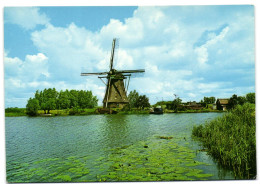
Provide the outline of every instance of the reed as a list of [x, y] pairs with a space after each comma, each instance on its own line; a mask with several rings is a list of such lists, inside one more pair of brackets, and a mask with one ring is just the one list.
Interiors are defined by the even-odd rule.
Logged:
[[256, 139], [255, 132], [256, 134], [255, 113], [255, 104], [246, 103], [241, 106], [239, 105], [229, 112], [224, 114], [223, 116], [205, 124], [193, 127], [192, 135], [199, 138], [202, 142], [204, 147], [208, 148], [209, 154], [213, 156], [221, 165], [225, 167], [233, 170], [236, 178], [245, 179], [252, 179], [256, 177]]

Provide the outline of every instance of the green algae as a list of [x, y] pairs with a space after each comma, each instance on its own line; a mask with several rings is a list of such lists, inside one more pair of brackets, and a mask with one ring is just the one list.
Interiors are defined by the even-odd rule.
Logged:
[[[172, 138], [168, 139], [157, 139], [145, 142], [141, 141], [135, 144], [123, 149], [119, 149], [117, 148], [113, 149], [113, 153], [106, 159], [102, 157], [102, 162], [108, 162], [112, 163], [109, 167], [108, 173], [101, 175], [97, 176], [97, 181], [171, 181], [182, 180], [186, 181], [191, 180], [198, 180], [207, 179], [214, 175], [210, 174], [203, 173], [203, 170], [196, 168], [196, 166], [202, 165], [206, 166], [206, 164], [195, 160], [196, 156], [196, 152], [192, 150], [187, 147], [180, 144], [175, 140], [182, 140], [177, 138], [176, 139], [170, 136], [166, 136]], [[101, 163], [100, 168], [103, 167]], [[165, 135], [160, 137], [166, 137]], [[157, 136], [156, 138], [161, 138]]]
[[86, 165], [86, 158], [69, 157], [64, 159], [60, 158], [50, 158], [38, 160], [34, 162], [31, 164], [26, 163], [16, 164], [19, 166], [23, 166], [13, 172], [12, 175], [8, 175], [7, 178], [8, 182], [20, 182], [18, 181], [27, 182], [36, 182], [40, 181], [51, 182], [66, 182], [71, 181], [75, 179], [77, 179], [89, 173], [89, 170]]
[[141, 141], [131, 145], [114, 148], [108, 151], [111, 154], [91, 159], [95, 162], [90, 164], [88, 161], [89, 157], [85, 156], [80, 157], [72, 156], [65, 158], [48, 158], [35, 161], [31, 164], [25, 163], [15, 163], [16, 171], [11, 175], [7, 175], [9, 182], [16, 182], [20, 181], [27, 182], [37, 182], [41, 181], [48, 182], [74, 182], [99, 181], [103, 182], [124, 181], [175, 181], [204, 180], [209, 179], [213, 174], [205, 173], [197, 167], [202, 165], [206, 167], [208, 165], [195, 159], [196, 158], [196, 151], [189, 148], [187, 144], [183, 143], [183, 138], [181, 138], [170, 136], [161, 136], [164, 137], [172, 137], [170, 138], [162, 138], [154, 137], [146, 141]]

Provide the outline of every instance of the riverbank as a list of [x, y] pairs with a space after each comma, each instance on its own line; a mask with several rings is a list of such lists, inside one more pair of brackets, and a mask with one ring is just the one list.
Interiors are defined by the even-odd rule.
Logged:
[[[99, 107], [95, 108], [87, 109], [72, 109], [54, 110], [50, 110], [50, 112], [49, 114], [45, 114], [43, 110], [39, 110], [37, 116], [61, 116], [80, 115], [87, 115], [100, 114], [98, 110]], [[116, 114], [148, 114], [150, 113], [150, 109], [149, 108], [143, 109], [142, 110], [135, 108], [130, 109], [132, 110], [126, 110], [117, 108], [113, 108], [113, 110], [117, 112]], [[27, 116], [25, 108], [8, 108], [7, 110], [6, 108], [5, 116], [8, 117], [12, 117]], [[193, 110], [180, 111], [176, 112], [173, 110], [164, 109], [164, 113], [199, 113], [218, 112], [225, 112], [223, 111], [209, 109]]]
[[198, 137], [201, 142], [202, 142], [204, 147], [208, 149], [208, 153], [214, 157], [221, 165], [230, 169], [233, 170], [236, 177], [244, 179], [251, 179], [255, 178], [256, 174], [256, 139], [255, 132], [256, 134], [255, 114], [255, 104], [246, 103], [242, 106], [239, 105], [230, 112], [229, 112], [222, 117], [216, 119], [203, 125], [195, 126], [192, 132], [193, 136]]

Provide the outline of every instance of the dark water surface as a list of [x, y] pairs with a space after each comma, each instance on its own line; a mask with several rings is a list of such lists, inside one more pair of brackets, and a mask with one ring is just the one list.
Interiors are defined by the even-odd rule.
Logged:
[[[203, 124], [207, 121], [223, 115], [220, 113], [183, 113], [179, 114], [149, 115], [100, 115], [78, 116], [54, 117], [6, 117], [6, 142], [7, 178], [9, 182], [54, 182], [69, 181], [73, 182], [88, 181], [130, 181], [183, 180], [205, 180], [234, 179], [232, 172], [224, 170], [217, 165], [205, 151], [198, 151], [202, 149], [199, 142], [194, 141], [191, 137], [191, 133], [193, 125]], [[160, 139], [160, 136], [165, 136], [170, 139]]]

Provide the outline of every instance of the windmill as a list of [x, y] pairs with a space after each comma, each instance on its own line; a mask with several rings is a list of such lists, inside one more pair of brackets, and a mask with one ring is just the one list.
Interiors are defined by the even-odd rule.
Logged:
[[[90, 73], [81, 73], [81, 77], [82, 76], [98, 75], [98, 78], [106, 85], [106, 89], [105, 94], [103, 101], [103, 108], [112, 108], [117, 107], [121, 108], [130, 103], [127, 97], [127, 92], [130, 80], [131, 75], [135, 73], [142, 73], [146, 71], [144, 69], [134, 70], [118, 70], [114, 69], [113, 65], [115, 52], [115, 46], [118, 41], [118, 40], [114, 38], [112, 43], [112, 47], [110, 61], [110, 65], [109, 70], [108, 72]], [[106, 83], [103, 79], [107, 78]]]

